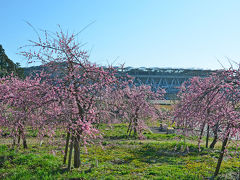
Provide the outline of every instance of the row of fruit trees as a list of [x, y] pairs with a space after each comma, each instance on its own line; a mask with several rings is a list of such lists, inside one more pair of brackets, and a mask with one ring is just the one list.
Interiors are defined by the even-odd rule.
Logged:
[[128, 123], [128, 136], [133, 135], [141, 139], [143, 130], [147, 127], [143, 119], [153, 116], [152, 120], [156, 120], [160, 112], [156, 110], [154, 106], [149, 103], [147, 99], [158, 99], [163, 97], [164, 91], [152, 92], [150, 86], [144, 86], [136, 87], [132, 82], [132, 78], [122, 73], [120, 69], [116, 69], [110, 66], [106, 68], [101, 67], [89, 62], [89, 58], [87, 52], [80, 49], [81, 45], [75, 41], [76, 35], [64, 33], [61, 30], [53, 35], [45, 32], [42, 39], [39, 35], [38, 41], [30, 41], [30, 46], [24, 46], [30, 48], [20, 53], [27, 58], [29, 63], [40, 61], [46, 70], [40, 73], [36, 73], [24, 79], [21, 79], [12, 75], [0, 79], [0, 125], [2, 134], [10, 133], [10, 135], [13, 139], [13, 147], [19, 144], [22, 139], [24, 149], [28, 147], [26, 139], [27, 128], [29, 127], [38, 132], [38, 138], [41, 139], [45, 136], [54, 138], [56, 132], [58, 127], [65, 127], [66, 138], [64, 164], [68, 158], [68, 169], [71, 169], [72, 155], [75, 169], [79, 167], [81, 163], [80, 156], [81, 148], [89, 144], [99, 142], [95, 139], [101, 139], [101, 133], [98, 128], [99, 124], [104, 123], [121, 122]]
[[[147, 128], [145, 120], [150, 118], [153, 121], [160, 120], [164, 113], [158, 110], [151, 104], [149, 100], [156, 100], [163, 99], [165, 91], [161, 89], [155, 92], [151, 91], [151, 87], [144, 85], [137, 87], [133, 84], [131, 77], [124, 73], [121, 73], [121, 68], [116, 69], [111, 66], [104, 68], [90, 62], [87, 51], [83, 51], [80, 44], [76, 41], [76, 35], [65, 33], [61, 30], [53, 34], [45, 31], [41, 37], [39, 36], [37, 41], [30, 41], [30, 45], [23, 47], [22, 55], [26, 57], [29, 63], [39, 61], [46, 71], [21, 79], [12, 75], [0, 79], [0, 130], [2, 135], [6, 130], [13, 139], [13, 147], [19, 144], [22, 139], [24, 149], [27, 148], [26, 134], [29, 127], [37, 131], [39, 140], [46, 136], [54, 138], [54, 135], [58, 127], [65, 127], [66, 139], [65, 147], [64, 164], [68, 163], [68, 169], [71, 168], [72, 156], [75, 168], [80, 167], [81, 161], [80, 156], [81, 148], [91, 143], [97, 143], [96, 139], [100, 140], [102, 136], [98, 128], [99, 124], [104, 123], [108, 123], [121, 122], [128, 123], [128, 128], [127, 132], [129, 136], [133, 135], [143, 139], [143, 130]], [[218, 71], [207, 78], [200, 78], [196, 77], [183, 84], [179, 96], [180, 100], [174, 109], [174, 121], [177, 127], [184, 129], [200, 130], [199, 137], [199, 146], [205, 129], [207, 129], [207, 139], [206, 145], [208, 148], [209, 133], [213, 131], [214, 139], [209, 148], [213, 148], [218, 139], [222, 140], [222, 147], [214, 176], [218, 174], [228, 141], [239, 134], [240, 129], [239, 110], [240, 105], [239, 100], [240, 92], [240, 73], [239, 69], [229, 68], [231, 69]]]

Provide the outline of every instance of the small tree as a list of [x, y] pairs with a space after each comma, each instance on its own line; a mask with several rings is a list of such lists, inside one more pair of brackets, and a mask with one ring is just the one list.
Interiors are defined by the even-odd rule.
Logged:
[[146, 121], [149, 117], [153, 122], [159, 118], [159, 112], [150, 101], [150, 100], [159, 99], [163, 99], [163, 95], [164, 93], [163, 91], [159, 91], [156, 93], [152, 91], [151, 92], [151, 88], [152, 87], [143, 85], [138, 87], [134, 86], [125, 88], [123, 92], [124, 93], [125, 105], [125, 109], [128, 121], [129, 121], [128, 131], [127, 131], [130, 137], [132, 131], [134, 136], [138, 135], [141, 139], [142, 135], [142, 131], [147, 128]]
[[1, 112], [0, 125], [5, 128], [6, 131], [11, 131], [10, 136], [14, 137], [13, 138], [13, 147], [16, 143], [16, 139], [18, 136], [18, 145], [22, 137], [23, 143], [23, 147], [27, 149], [26, 132], [26, 128], [31, 127], [38, 130], [40, 136], [42, 137], [48, 131], [45, 129], [50, 129], [51, 125], [49, 122], [49, 115], [45, 109], [48, 109], [50, 104], [56, 100], [54, 94], [54, 90], [52, 86], [42, 81], [40, 76], [33, 77], [35, 78], [28, 77], [24, 80], [18, 78], [19, 77], [9, 76], [0, 79], [0, 108]]
[[201, 128], [200, 140], [205, 126], [207, 123], [207, 140], [208, 142], [209, 128], [212, 128], [214, 133], [214, 140], [210, 147], [214, 147], [214, 145], [218, 136], [222, 141], [222, 146], [214, 176], [218, 175], [224, 154], [228, 141], [237, 134], [240, 130], [240, 117], [239, 106], [240, 94], [239, 69], [234, 69], [232, 68], [228, 70], [219, 71], [208, 78], [203, 79], [195, 78], [192, 79], [189, 84], [182, 88], [181, 100], [176, 109], [176, 120], [177, 124], [186, 127], [186, 121], [189, 122], [188, 126], [192, 128]]
[[220, 105], [224, 105], [225, 101], [222, 97], [224, 96], [223, 92], [219, 91], [219, 90], [208, 92], [211, 88], [215, 89], [219, 81], [215, 76], [209, 76], [211, 77], [204, 78], [194, 77], [189, 81], [182, 85], [181, 91], [179, 96], [181, 100], [177, 106], [175, 110], [175, 116], [177, 120], [177, 124], [191, 130], [200, 130], [199, 139], [199, 145], [205, 129], [207, 127], [206, 136], [207, 134], [206, 143], [206, 147], [208, 147], [209, 135], [211, 128], [214, 133], [214, 139], [210, 146], [212, 149], [217, 142], [218, 136], [218, 126], [219, 118], [217, 114], [220, 110]]
[[150, 120], [154, 121], [158, 119], [161, 113], [154, 106], [150, 101], [156, 99], [163, 99], [164, 91], [160, 89], [157, 93], [152, 91], [150, 86], [142, 85], [138, 87], [134, 85], [130, 82], [116, 89], [110, 90], [106, 92], [108, 94], [104, 97], [107, 101], [108, 109], [114, 114], [116, 118], [123, 122], [128, 122], [128, 128], [127, 132], [128, 136], [134, 135], [142, 138], [142, 133], [144, 129], [148, 129], [147, 124], [146, 126], [146, 121]]
[[99, 133], [97, 129], [93, 125], [96, 121], [96, 105], [99, 99], [100, 93], [102, 89], [107, 88], [108, 85], [114, 83], [115, 79], [114, 75], [115, 71], [111, 68], [106, 71], [105, 69], [89, 62], [87, 52], [80, 49], [81, 45], [75, 41], [76, 34], [68, 35], [68, 33], [63, 33], [61, 30], [53, 35], [45, 32], [44, 36], [44, 40], [39, 37], [38, 42], [30, 41], [33, 50], [25, 51], [21, 53], [28, 58], [29, 62], [40, 60], [47, 69], [51, 77], [59, 88], [59, 104], [63, 110], [61, 116], [69, 117], [65, 122], [67, 125], [67, 134], [65, 151], [64, 164], [66, 161], [69, 147], [70, 145], [68, 164], [68, 169], [70, 169], [71, 165], [72, 152], [74, 148], [74, 167], [77, 168], [81, 165], [80, 156], [80, 144], [85, 145], [93, 138], [96, 138]]

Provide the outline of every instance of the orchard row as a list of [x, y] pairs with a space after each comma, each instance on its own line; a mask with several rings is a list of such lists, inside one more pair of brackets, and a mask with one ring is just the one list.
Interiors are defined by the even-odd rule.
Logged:
[[[44, 33], [43, 38], [39, 36], [37, 41], [30, 41], [30, 46], [25, 46], [21, 54], [27, 58], [29, 63], [39, 61], [45, 66], [45, 71], [23, 79], [13, 76], [8, 76], [0, 79], [0, 128], [2, 135], [6, 130], [13, 139], [13, 147], [22, 140], [24, 148], [27, 148], [26, 133], [27, 128], [30, 127], [38, 132], [38, 138], [42, 138], [46, 135], [53, 138], [56, 131], [57, 127], [64, 127], [67, 135], [65, 149], [64, 164], [68, 158], [68, 169], [71, 169], [72, 154], [74, 154], [74, 168], [80, 167], [80, 148], [90, 143], [94, 143], [99, 142], [95, 139], [101, 139], [101, 133], [98, 128], [98, 124], [122, 122], [128, 123], [128, 128], [127, 132], [129, 136], [133, 135], [143, 139], [142, 131], [147, 128], [146, 120], [156, 121], [163, 118], [166, 114], [160, 110], [155, 108], [148, 100], [158, 100], [163, 99], [165, 91], [161, 89], [155, 92], [151, 91], [151, 87], [143, 85], [136, 87], [133, 83], [131, 77], [112, 67], [104, 68], [90, 62], [87, 52], [81, 49], [81, 45], [76, 42], [76, 34], [63, 33], [60, 28], [60, 31], [53, 34]], [[240, 131], [240, 69], [232, 69], [218, 71], [208, 77], [204, 78], [195, 77], [183, 84], [179, 94], [179, 100], [170, 114], [177, 128], [181, 128], [185, 134], [190, 131], [194, 132], [199, 131], [199, 148], [205, 130], [206, 132], [206, 147], [208, 148], [210, 134], [214, 134], [214, 139], [209, 148], [213, 148], [218, 140], [222, 140], [222, 148], [219, 157], [214, 176], [218, 174], [225, 151], [226, 151], [228, 142], [233, 139], [238, 139]]]
[[27, 58], [29, 63], [40, 60], [44, 67], [45, 71], [40, 73], [36, 73], [29, 77], [21, 79], [12, 75], [5, 77], [0, 80], [0, 98], [1, 106], [0, 121], [1, 131], [8, 131], [13, 139], [13, 147], [20, 143], [22, 138], [23, 147], [27, 148], [26, 134], [29, 127], [37, 131], [40, 139], [46, 136], [54, 138], [54, 135], [58, 127], [65, 127], [66, 140], [64, 162], [68, 159], [68, 169], [71, 169], [72, 154], [74, 154], [74, 168], [80, 167], [80, 148], [90, 143], [97, 143], [97, 139], [101, 139], [101, 133], [98, 129], [98, 125], [104, 123], [124, 122], [129, 124], [127, 132], [129, 136], [133, 135], [142, 139], [142, 131], [147, 127], [144, 120], [150, 117], [152, 121], [157, 120], [161, 113], [147, 100], [152, 99], [162, 99], [164, 91], [160, 90], [156, 92], [152, 92], [150, 86], [143, 86], [137, 87], [132, 83], [132, 79], [129, 75], [124, 75], [113, 67], [103, 68], [89, 62], [87, 52], [81, 50], [80, 45], [75, 42], [75, 35], [69, 35], [59, 31], [54, 36], [45, 33], [43, 38], [39, 38], [37, 42], [30, 41], [30, 49], [20, 53]]

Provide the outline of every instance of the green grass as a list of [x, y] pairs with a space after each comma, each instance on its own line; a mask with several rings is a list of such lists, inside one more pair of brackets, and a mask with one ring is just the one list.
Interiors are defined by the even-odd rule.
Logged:
[[[73, 178], [86, 179], [201, 179], [210, 178], [214, 172], [218, 156], [219, 149], [212, 150], [201, 147], [201, 152], [198, 152], [197, 143], [190, 138], [183, 142], [183, 137], [175, 134], [152, 134], [148, 132], [145, 133], [146, 140], [140, 140], [128, 137], [126, 133], [127, 128], [125, 124], [117, 124], [112, 127], [105, 125], [100, 126], [104, 133], [102, 143], [102, 147], [96, 144], [88, 146], [86, 150], [82, 148], [81, 158], [82, 164], [79, 169], [73, 169], [69, 172], [66, 171], [66, 166], [62, 165], [63, 156], [62, 152], [64, 144], [57, 142], [50, 144], [46, 142], [41, 146], [36, 142], [31, 141], [29, 145], [29, 149], [25, 150], [21, 147], [17, 150], [11, 150], [10, 146], [6, 145], [0, 145], [0, 179], [69, 179]], [[235, 148], [228, 157], [224, 159], [220, 172], [219, 179], [232, 179], [236, 178], [240, 165], [240, 159], [234, 154]]]

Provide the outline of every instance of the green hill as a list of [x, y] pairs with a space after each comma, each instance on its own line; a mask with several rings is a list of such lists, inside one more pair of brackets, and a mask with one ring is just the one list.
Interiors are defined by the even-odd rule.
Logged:
[[12, 60], [8, 58], [8, 57], [5, 53], [5, 51], [0, 43], [0, 77], [5, 77], [3, 76], [10, 75], [12, 73], [17, 74], [17, 75], [22, 77], [23, 75], [23, 70], [24, 69], [20, 68], [20, 64], [18, 63], [15, 64]]

